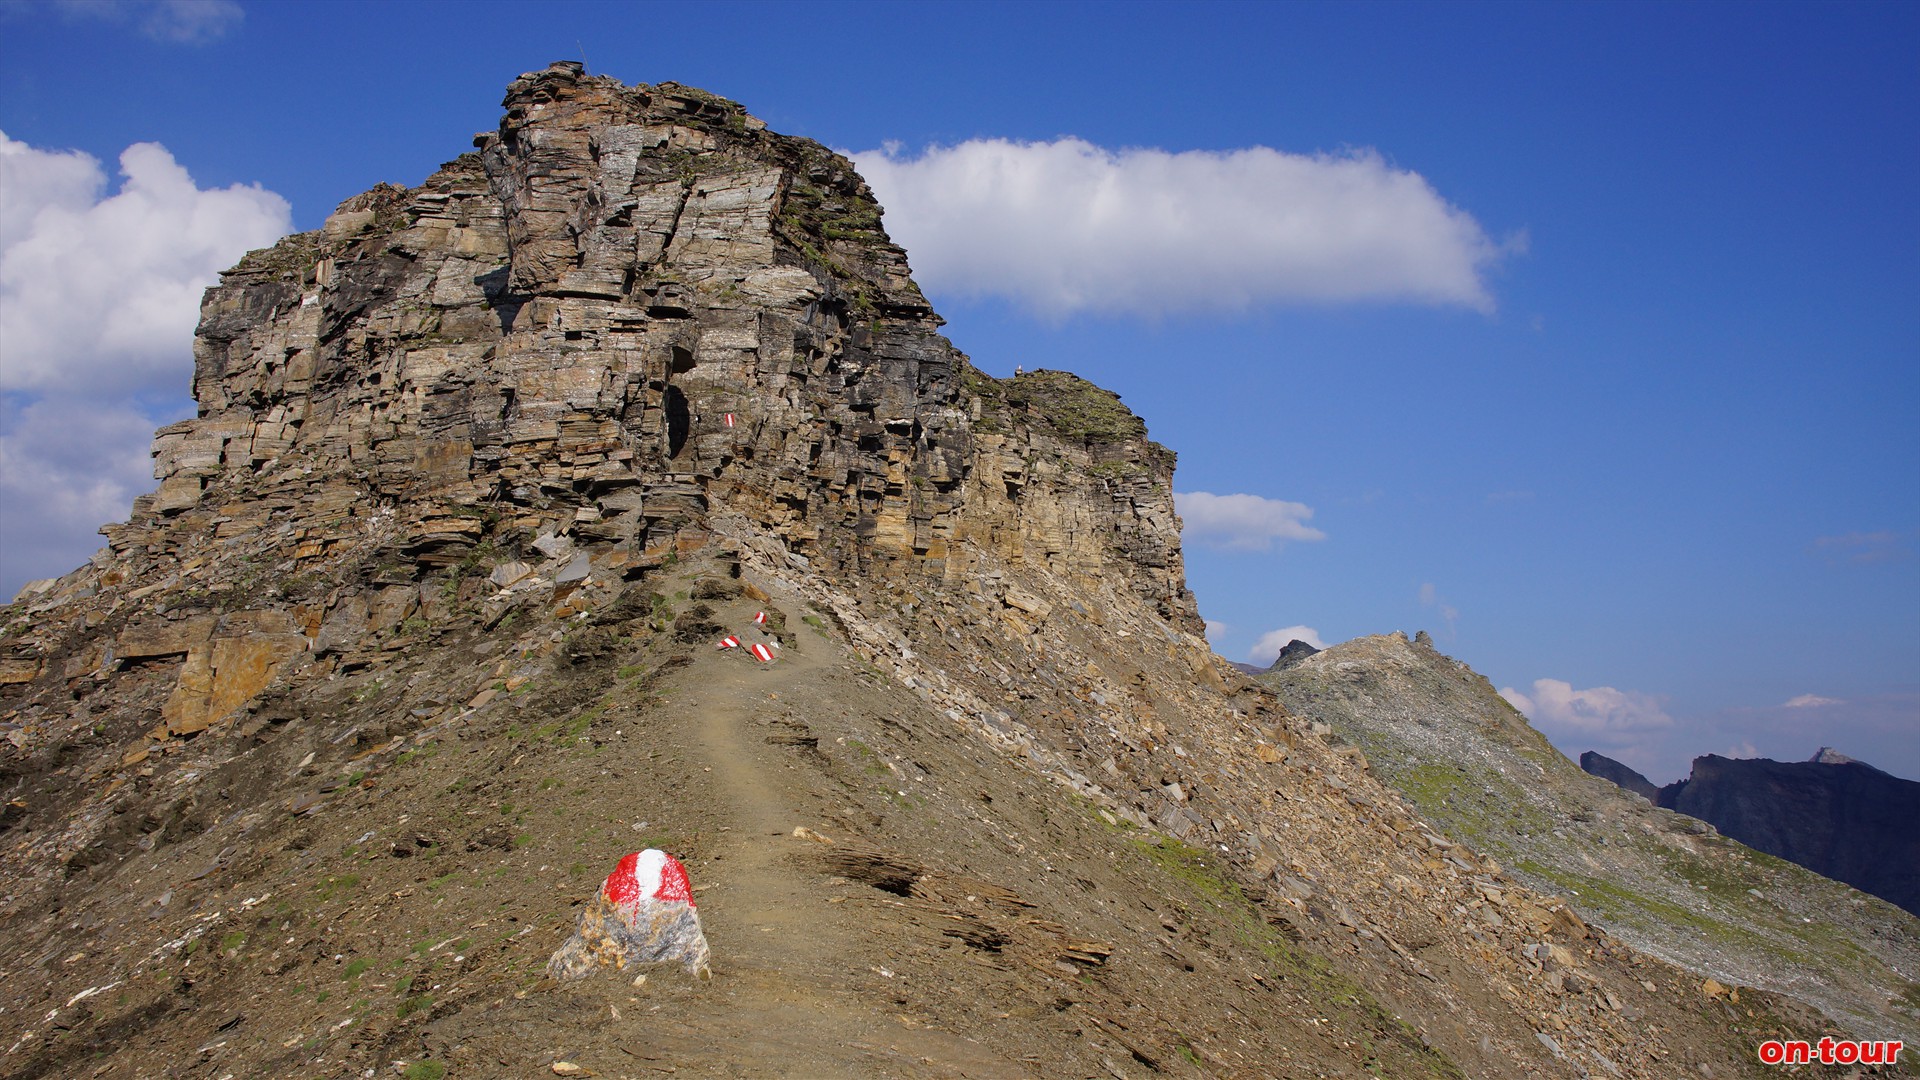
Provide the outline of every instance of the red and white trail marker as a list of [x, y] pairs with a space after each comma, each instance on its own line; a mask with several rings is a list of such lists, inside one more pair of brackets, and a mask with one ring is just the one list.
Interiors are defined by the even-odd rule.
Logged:
[[770, 662], [773, 657], [772, 651], [765, 644], [755, 643], [750, 646], [750, 650], [757, 660], [763, 662]]
[[711, 955], [696, 913], [691, 885], [684, 866], [672, 856], [655, 848], [625, 855], [605, 881], [600, 892], [581, 915], [576, 932], [551, 958], [548, 971], [559, 979], [577, 979], [605, 965], [624, 970], [637, 963], [680, 961], [689, 973], [706, 975]]
[[729, 635], [718, 642], [716, 648], [721, 650], [738, 647], [740, 643], [737, 637]]
[[767, 620], [767, 612], [761, 611], [755, 615], [754, 619], [755, 625], [764, 626]]
[[736, 423], [736, 418], [734, 413], [726, 413], [724, 416], [724, 423], [726, 427], [731, 428], [735, 427]]
[[657, 849], [625, 855], [604, 883], [602, 893], [606, 900], [624, 913], [635, 912], [644, 900], [685, 902], [689, 908], [694, 907], [689, 877], [683, 865], [674, 857]]

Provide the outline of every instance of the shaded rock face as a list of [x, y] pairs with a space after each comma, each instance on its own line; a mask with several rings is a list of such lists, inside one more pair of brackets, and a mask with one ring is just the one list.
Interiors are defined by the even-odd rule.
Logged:
[[384, 533], [423, 572], [456, 564], [495, 538], [495, 523], [615, 545], [638, 568], [704, 542], [709, 511], [746, 515], [823, 572], [978, 584], [961, 539], [1074, 578], [1117, 582], [1189, 633], [1200, 626], [1184, 581], [1171, 496], [1172, 457], [1112, 395], [1064, 373], [1042, 372], [1003, 385], [976, 372], [945, 339], [851, 163], [810, 141], [772, 134], [735, 104], [677, 84], [630, 87], [559, 63], [510, 86], [500, 127], [413, 190], [384, 185], [343, 204], [322, 228], [249, 256], [207, 294], [195, 347], [198, 417], [164, 428], [153, 443], [159, 491], [138, 501], [130, 523], [106, 530], [118, 556], [181, 556], [179, 534], [207, 527], [222, 538], [273, 528], [292, 566], [324, 567], [326, 554], [370, 533]]
[[1267, 671], [1280, 671], [1321, 651], [1303, 641], [1296, 639], [1291, 641], [1281, 649], [1274, 662]]
[[1920, 915], [1920, 836], [1913, 824], [1920, 819], [1920, 783], [1897, 778], [1859, 762], [1781, 762], [1763, 759], [1732, 759], [1711, 755], [1695, 758], [1689, 778], [1659, 789], [1658, 804], [1709, 822], [1725, 834], [1753, 847], [1870, 893]]
[[1579, 765], [1583, 771], [1611, 782], [1626, 790], [1639, 795], [1652, 803], [1658, 803], [1659, 788], [1643, 775], [1622, 763], [1594, 751], [1586, 751], [1579, 757]]

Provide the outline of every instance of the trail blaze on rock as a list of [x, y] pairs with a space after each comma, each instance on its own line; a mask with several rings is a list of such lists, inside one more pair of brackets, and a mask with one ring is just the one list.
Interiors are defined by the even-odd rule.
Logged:
[[694, 907], [689, 878], [683, 865], [674, 857], [656, 849], [649, 849], [642, 853], [631, 853], [624, 857], [604, 883], [603, 894], [609, 902], [626, 909], [632, 909], [644, 897], [665, 901], [680, 901]]
[[624, 856], [580, 919], [576, 932], [550, 959], [548, 973], [560, 979], [578, 979], [608, 965], [622, 971], [638, 963], [679, 960], [689, 973], [706, 976], [710, 954], [692, 899], [690, 880], [683, 865], [671, 855], [653, 848]]

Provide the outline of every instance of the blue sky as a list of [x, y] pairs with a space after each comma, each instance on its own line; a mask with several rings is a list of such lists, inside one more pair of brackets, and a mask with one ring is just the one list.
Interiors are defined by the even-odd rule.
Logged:
[[[954, 342], [989, 372], [1065, 367], [1118, 391], [1179, 456], [1191, 579], [1218, 652], [1240, 661], [1293, 626], [1324, 641], [1419, 627], [1512, 695], [1569, 754], [1597, 747], [1667, 781], [1697, 752], [1804, 758], [1826, 743], [1906, 776], [1920, 776], [1920, 73], [1920, 16], [1913, 5], [1444, 5], [238, 4], [0, 5], [0, 161], [41, 170], [7, 174], [9, 247], [0, 260], [0, 521], [0, 592], [77, 565], [99, 542], [75, 522], [117, 518], [140, 487], [144, 429], [185, 413], [192, 306], [167, 316], [154, 289], [150, 344], [31, 345], [31, 329], [98, 324], [84, 292], [117, 255], [111, 222], [219, 212], [220, 242], [152, 224], [141, 257], [183, 287], [280, 228], [315, 228], [336, 203], [383, 180], [413, 185], [495, 123], [504, 84], [557, 58], [632, 82], [684, 81], [739, 100], [774, 128], [862, 155]], [[1128, 214], [1085, 222], [1088, 233], [1000, 241], [967, 214], [1057, 213], [1075, 175], [1202, 205], [1198, 220], [1148, 244]], [[1289, 199], [1336, 226], [1387, 213], [1378, 250], [1339, 230], [1301, 237], [1274, 224]], [[1026, 201], [980, 188], [968, 162], [1029, 171], [1042, 193]], [[59, 199], [92, 233], [33, 216]], [[171, 160], [135, 157], [123, 182], [121, 154], [157, 142]], [[1104, 253], [1090, 265], [1059, 261], [1068, 248]]]

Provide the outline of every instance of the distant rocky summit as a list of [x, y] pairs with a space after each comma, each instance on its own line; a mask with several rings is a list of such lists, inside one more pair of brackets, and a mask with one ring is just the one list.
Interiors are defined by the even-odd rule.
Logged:
[[1805, 763], [1708, 755], [1694, 759], [1690, 777], [1658, 789], [1630, 769], [1593, 752], [1582, 755], [1581, 768], [1643, 795], [1659, 806], [1709, 822], [1727, 836], [1920, 914], [1920, 834], [1912, 826], [1920, 816], [1920, 783], [1904, 780], [1825, 747]]
[[1579, 763], [1583, 771], [1609, 781], [1658, 805], [1659, 788], [1643, 775], [1625, 764], [1593, 751], [1586, 751], [1580, 756]]
[[1321, 651], [1304, 641], [1295, 638], [1281, 649], [1274, 662], [1267, 670], [1272, 671], [1283, 670]]

